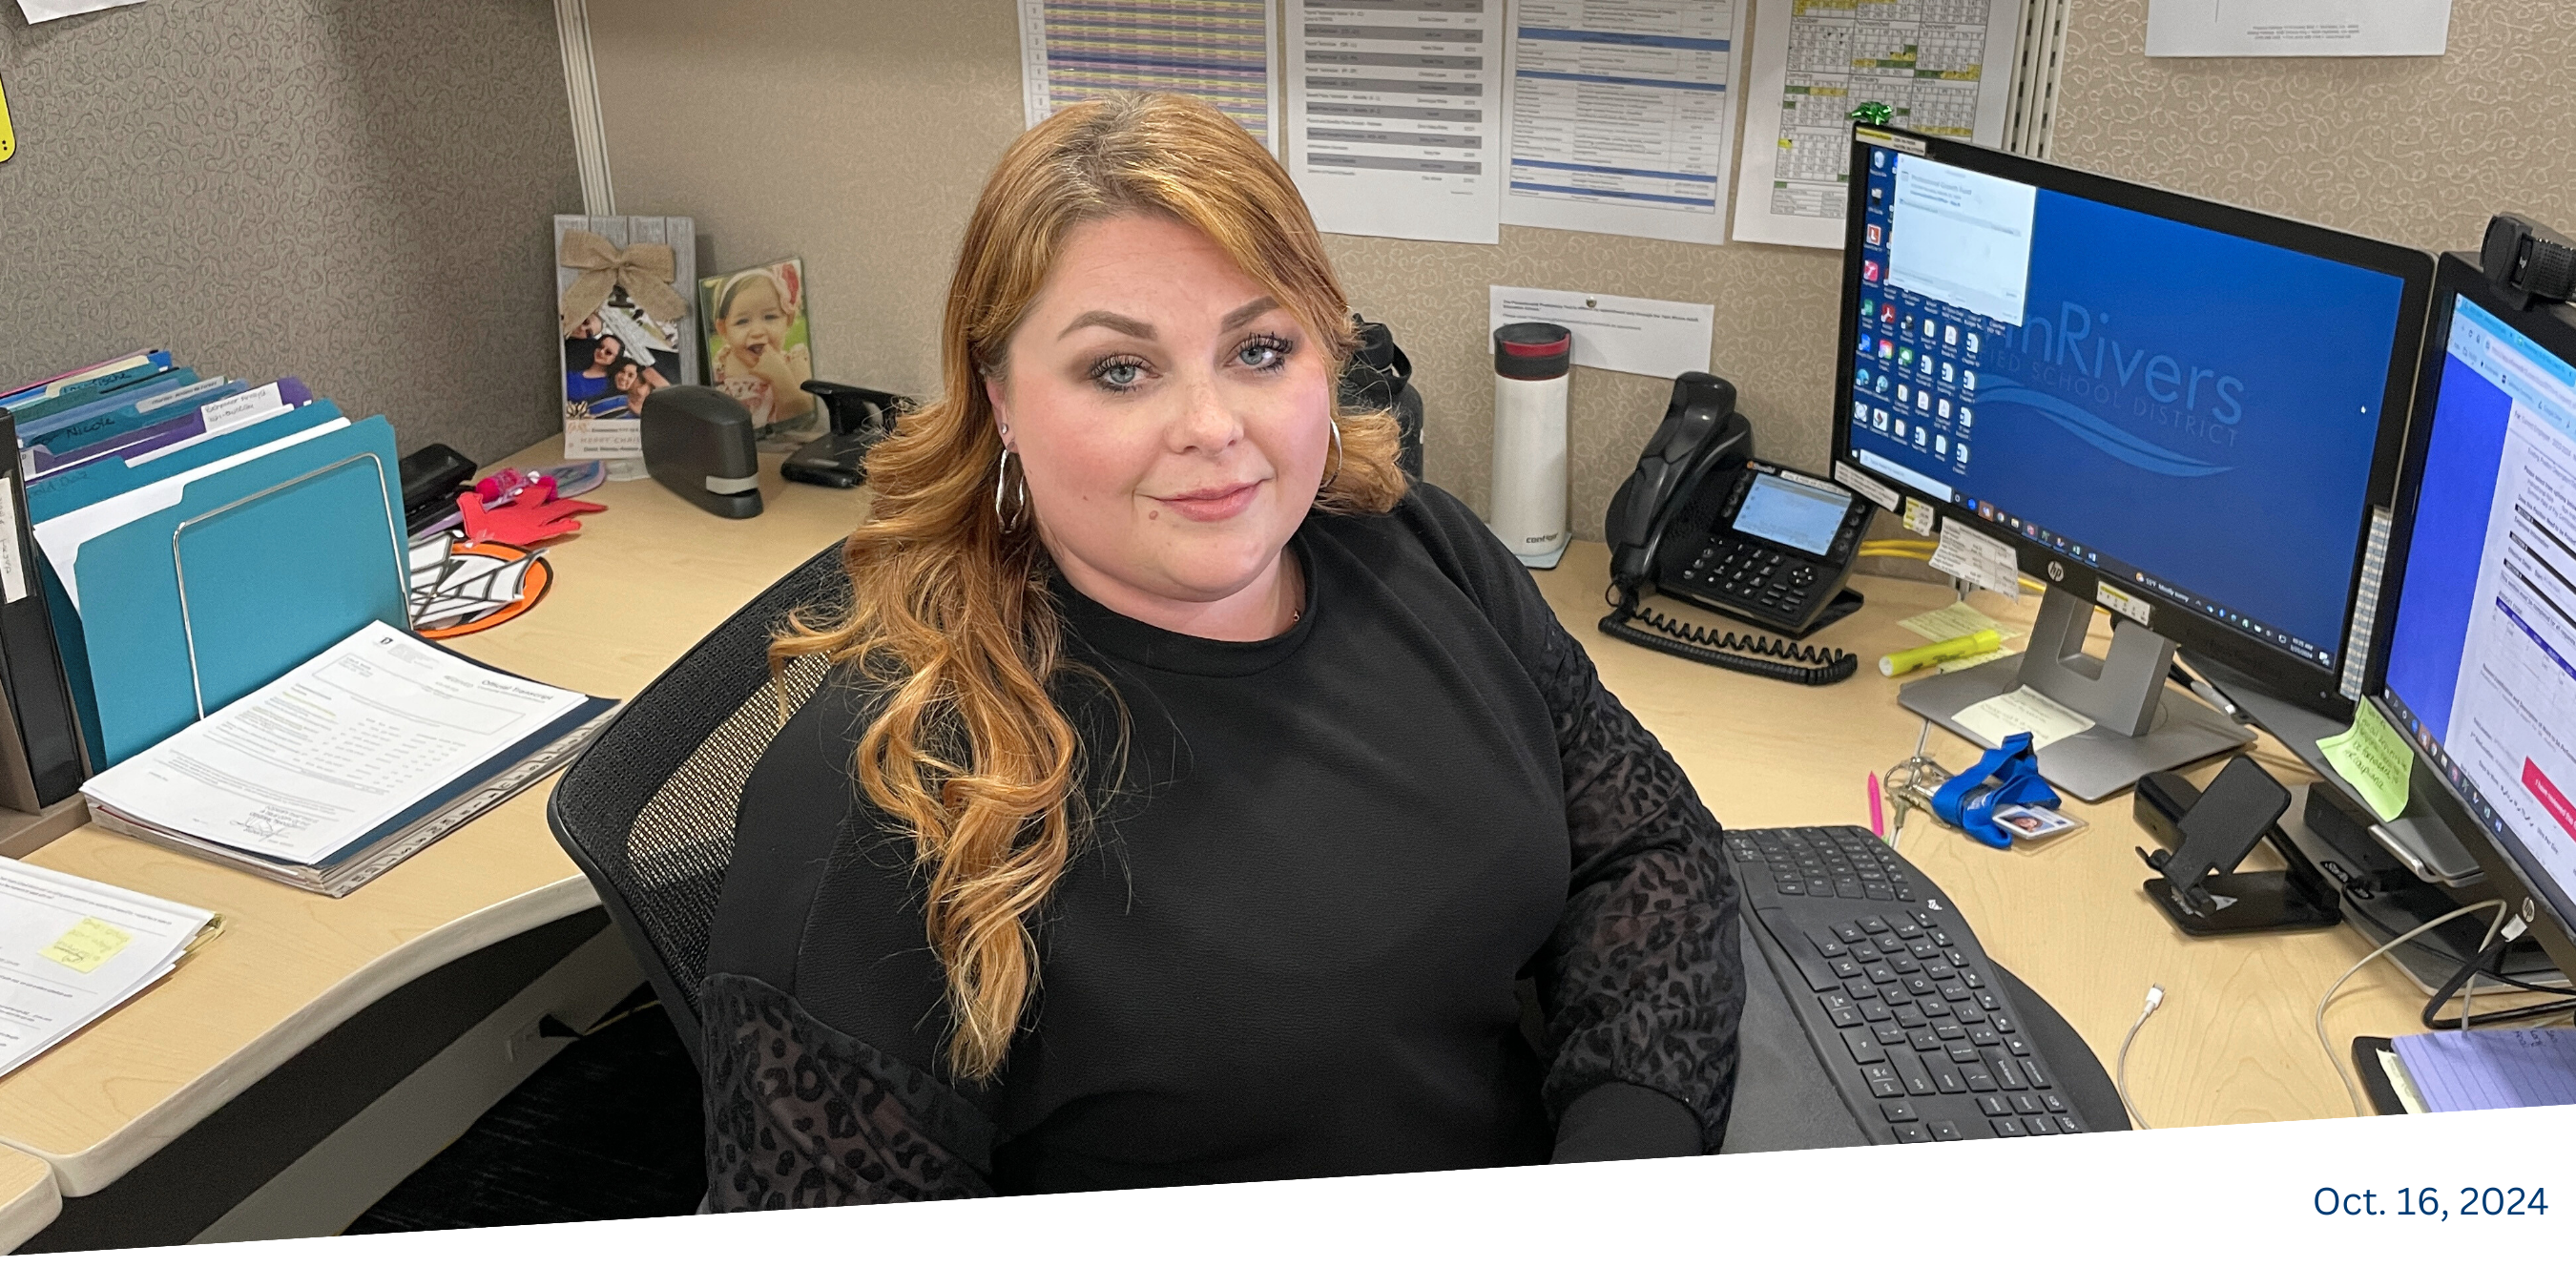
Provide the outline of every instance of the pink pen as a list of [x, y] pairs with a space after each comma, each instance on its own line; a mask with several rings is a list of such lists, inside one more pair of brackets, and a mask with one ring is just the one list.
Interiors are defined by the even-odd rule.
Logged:
[[1880, 783], [1877, 775], [1873, 772], [1867, 775], [1867, 786], [1870, 826], [1873, 833], [1883, 838], [1886, 834], [1884, 824], [1883, 800]]

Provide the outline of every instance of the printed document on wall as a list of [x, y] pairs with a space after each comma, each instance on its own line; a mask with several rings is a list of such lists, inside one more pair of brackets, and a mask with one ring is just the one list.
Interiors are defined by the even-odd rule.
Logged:
[[19, 6], [27, 22], [32, 24], [139, 3], [141, 0], [19, 0]]
[[1274, 150], [1277, 146], [1272, 126], [1277, 117], [1275, 10], [1268, 0], [1124, 0], [1112, 5], [1093, 0], [1019, 0], [1026, 125], [1034, 126], [1063, 107], [1114, 91], [1172, 91], [1206, 98]]
[[2440, 55], [2446, 52], [2451, 0], [2149, 0], [2145, 53], [2150, 57], [2231, 57]]
[[1852, 150], [1849, 113], [1860, 103], [1876, 101], [1892, 109], [1891, 125], [1914, 133], [1999, 144], [2008, 112], [2021, 0], [1758, 0], [1746, 101], [1745, 156], [1737, 189], [1734, 234], [1739, 239], [1831, 249], [1844, 245], [1848, 169]]
[[1523, 0], [1513, 7], [1507, 52], [1508, 184], [1503, 195], [1502, 223], [1716, 244], [1725, 241], [1725, 201], [1733, 141], [1738, 57], [1749, 0]]
[[1285, 40], [1287, 165], [1324, 232], [1494, 244], [1503, 176], [1503, 0], [1287, 0]]

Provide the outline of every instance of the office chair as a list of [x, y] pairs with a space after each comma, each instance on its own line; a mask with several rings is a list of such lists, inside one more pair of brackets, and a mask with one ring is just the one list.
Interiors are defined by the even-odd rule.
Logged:
[[817, 690], [830, 667], [818, 657], [800, 658], [780, 676], [785, 698], [772, 686], [766, 649], [791, 610], [847, 596], [837, 542], [800, 565], [715, 629], [631, 700], [563, 774], [548, 801], [547, 816], [555, 837], [595, 887], [696, 1065], [703, 1071], [702, 1026], [697, 1001], [714, 915], [731, 855], [737, 803], [749, 774], [786, 717]]

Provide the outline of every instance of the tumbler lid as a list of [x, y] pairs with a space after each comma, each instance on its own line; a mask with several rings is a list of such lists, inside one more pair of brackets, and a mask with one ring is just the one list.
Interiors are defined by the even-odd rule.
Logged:
[[1495, 370], [1498, 375], [1508, 378], [1528, 380], [1547, 380], [1566, 375], [1570, 367], [1571, 333], [1565, 327], [1545, 322], [1519, 322], [1497, 328], [1493, 334]]

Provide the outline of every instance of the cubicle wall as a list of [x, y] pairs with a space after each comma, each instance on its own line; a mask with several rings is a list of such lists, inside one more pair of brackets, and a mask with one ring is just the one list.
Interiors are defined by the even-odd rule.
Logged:
[[[34, 27], [0, 4], [0, 64], [22, 146], [0, 170], [0, 373], [40, 374], [143, 342], [175, 344], [202, 367], [243, 376], [299, 372], [350, 407], [389, 414], [409, 446], [438, 437], [489, 460], [555, 429], [545, 216], [580, 204], [550, 6], [542, 1], [157, 0]], [[802, 253], [812, 277], [817, 371], [918, 392], [935, 383], [935, 316], [957, 233], [983, 174], [1021, 124], [1014, 0], [590, 0], [589, 9], [619, 211], [696, 216], [710, 268]], [[2146, 0], [2074, 0], [2054, 139], [2058, 160], [2427, 247], [2469, 245], [2489, 212], [2511, 206], [2576, 225], [2576, 170], [2558, 157], [2576, 114], [2576, 7], [2542, 0], [2458, 3], [2446, 58], [2350, 60], [2146, 60]], [[1484, 352], [1485, 286], [1498, 283], [1710, 301], [1717, 306], [1713, 367], [1741, 384], [1767, 455], [1816, 466], [1826, 452], [1836, 259], [1831, 253], [1746, 244], [1710, 247], [1506, 226], [1496, 247], [1333, 236], [1330, 241], [1359, 307], [1397, 327], [1430, 405], [1430, 477], [1482, 503], [1492, 396]], [[1597, 536], [1602, 511], [1661, 407], [1663, 381], [1583, 369], [1574, 377], [1574, 512], [1579, 532]]]
[[[619, 210], [696, 216], [716, 268], [802, 253], [812, 282], [817, 371], [918, 392], [936, 382], [935, 316], [956, 239], [981, 177], [1022, 124], [1014, 0], [782, 0], [757, 6], [718, 0], [588, 0]], [[2470, 0], [2456, 5], [2446, 59], [2149, 61], [2143, 55], [2146, 0], [2074, 0], [2054, 143], [2059, 160], [2427, 247], [2470, 244], [2490, 211], [2515, 204], [2576, 224], [2576, 169], [2558, 158], [2576, 115], [2576, 7], [2549, 0]], [[1485, 355], [1486, 286], [1498, 283], [1714, 302], [1714, 369], [1738, 382], [1766, 455], [1816, 467], [1827, 453], [1837, 257], [1827, 252], [1745, 244], [1712, 247], [1505, 226], [1496, 247], [1338, 236], [1328, 241], [1360, 309], [1395, 326], [1430, 406], [1428, 475], [1480, 505], [1486, 494], [1492, 387]], [[1578, 533], [1598, 537], [1603, 510], [1661, 410], [1665, 381], [1580, 369], [1575, 376], [1572, 488]]]
[[0, 384], [12, 384], [148, 344], [168, 345], [204, 373], [264, 379], [293, 373], [355, 415], [386, 414], [407, 449], [441, 439], [479, 460], [493, 460], [560, 429], [559, 352], [553, 333], [550, 215], [580, 204], [552, 7], [544, 0], [151, 0], [144, 4], [29, 26], [15, 3], [0, 4], [0, 68], [19, 148], [0, 169]]

